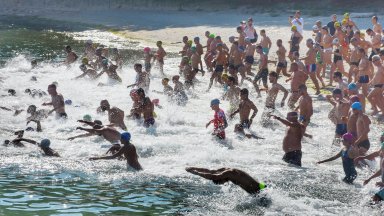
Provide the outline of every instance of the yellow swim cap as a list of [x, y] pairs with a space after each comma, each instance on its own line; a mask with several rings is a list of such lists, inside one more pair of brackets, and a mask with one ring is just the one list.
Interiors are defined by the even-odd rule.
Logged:
[[365, 38], [365, 33], [364, 32], [360, 32], [360, 38]]
[[335, 29], [337, 27], [340, 27], [341, 26], [339, 22], [335, 22], [334, 25]]
[[187, 43], [189, 43], [187, 44], [191, 46], [193, 43], [193, 41], [192, 40], [188, 40]]
[[345, 13], [344, 16], [344, 18], [349, 18], [350, 16], [350, 14], [349, 13]]
[[221, 76], [222, 79], [228, 79], [228, 77], [229, 77], [227, 73], [223, 73]]
[[82, 60], [82, 64], [88, 64], [89, 62], [88, 58], [83, 58]]
[[293, 25], [291, 28], [291, 31], [296, 31], [297, 29], [297, 27]]
[[343, 25], [347, 24], [347, 20], [345, 19], [342, 20], [342, 25]]

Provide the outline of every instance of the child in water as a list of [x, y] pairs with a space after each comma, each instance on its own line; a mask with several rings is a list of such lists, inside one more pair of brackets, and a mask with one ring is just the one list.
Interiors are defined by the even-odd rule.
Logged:
[[356, 179], [357, 175], [356, 169], [355, 168], [353, 159], [357, 157], [359, 155], [358, 148], [353, 145], [354, 141], [354, 136], [350, 133], [345, 133], [342, 137], [343, 144], [344, 146], [343, 148], [339, 153], [332, 157], [328, 159], [322, 161], [316, 162], [319, 164], [335, 160], [340, 157], [342, 158], [342, 163], [345, 174], [346, 175], [343, 180], [345, 183], [352, 184], [355, 179]]
[[211, 109], [215, 111], [214, 118], [213, 120], [209, 121], [206, 125], [207, 128], [212, 122], [214, 125], [214, 130], [212, 134], [213, 135], [214, 135], [220, 139], [225, 139], [225, 129], [228, 125], [224, 111], [219, 107], [220, 102], [219, 99], [213, 99], [211, 102]]

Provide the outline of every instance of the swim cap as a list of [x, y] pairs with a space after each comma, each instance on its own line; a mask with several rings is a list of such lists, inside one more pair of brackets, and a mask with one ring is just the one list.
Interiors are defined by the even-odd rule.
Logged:
[[172, 80], [179, 80], [180, 76], [178, 75], [176, 75], [172, 77]]
[[40, 146], [42, 148], [48, 148], [50, 145], [50, 140], [48, 139], [43, 139], [42, 141], [41, 139]]
[[193, 41], [192, 40], [188, 40], [187, 43], [190, 47], [193, 43]]
[[37, 77], [36, 76], [32, 76], [30, 80], [33, 81], [37, 81]]
[[125, 132], [121, 133], [121, 140], [128, 142], [129, 142], [131, 138], [131, 134], [128, 132]]
[[235, 36], [230, 36], [229, 38], [229, 42], [231, 42], [231, 43], [235, 41]]
[[291, 28], [291, 31], [296, 31], [297, 29], [297, 27], [293, 25]]
[[222, 43], [218, 43], [217, 42], [216, 47], [222, 47], [224, 45]]
[[68, 105], [72, 105], [72, 101], [70, 99], [66, 99], [68, 100], [65, 100], [65, 104]]
[[82, 64], [78, 67], [82, 70], [83, 70], [87, 69], [85, 64]]
[[349, 18], [350, 16], [350, 14], [349, 13], [345, 13], [344, 16], [344, 18]]
[[352, 104], [351, 107], [353, 109], [361, 111], [362, 110], [362, 106], [360, 102], [356, 102]]
[[351, 103], [360, 102], [360, 100], [358, 96], [356, 95], [354, 95], [349, 98], [350, 102]]
[[51, 83], [56, 86], [57, 87], [58, 87], [58, 83], [59, 82], [55, 81]]
[[335, 29], [337, 27], [340, 27], [341, 26], [339, 22], [335, 22], [334, 25]]
[[350, 83], [348, 86], [348, 90], [357, 90], [358, 88], [356, 84], [357, 83]]
[[365, 38], [365, 33], [364, 32], [360, 32], [360, 38]]
[[192, 46], [191, 49], [192, 52], [195, 52], [196, 51], [196, 47], [194, 46]]
[[210, 34], [209, 37], [210, 38], [215, 38], [215, 35], [214, 34]]
[[259, 182], [259, 189], [262, 190], [266, 188], [266, 187], [265, 183], [261, 182]]
[[338, 38], [334, 38], [334, 40], [332, 42], [333, 45], [338, 45], [339, 43], [339, 39]]
[[210, 103], [212, 107], [214, 105], [219, 105], [220, 104], [220, 100], [218, 99], [214, 99], [210, 101], [212, 102]]
[[346, 141], [352, 141], [354, 138], [353, 134], [349, 133], [345, 133], [342, 137], [343, 140]]
[[228, 77], [229, 77], [227, 73], [223, 73], [221, 76], [222, 79], [228, 79]]
[[342, 94], [342, 90], [337, 88], [333, 90], [332, 93], [335, 94]]
[[88, 64], [89, 62], [88, 57], [87, 59], [86, 57], [82, 59], [82, 63], [84, 64]]
[[91, 115], [87, 114], [83, 116], [83, 120], [86, 121], [90, 121], [88, 122], [92, 121], [92, 119]]
[[200, 38], [199, 37], [195, 37], [194, 40], [195, 41], [200, 41]]
[[317, 25], [314, 25], [312, 28], [313, 31], [318, 31], [319, 29]]
[[104, 65], [108, 65], [108, 58], [107, 60], [106, 58], [102, 60], [102, 64]]
[[188, 62], [189, 61], [189, 57], [187, 56], [183, 56], [182, 59], [182, 61], [187, 61]]
[[146, 47], [142, 50], [145, 52], [150, 52], [152, 50], [148, 47]]

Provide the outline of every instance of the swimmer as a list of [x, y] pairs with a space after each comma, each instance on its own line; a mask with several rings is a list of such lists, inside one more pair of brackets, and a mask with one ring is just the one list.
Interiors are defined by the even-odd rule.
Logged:
[[65, 105], [63, 96], [61, 94], [57, 93], [56, 86], [57, 85], [52, 84], [48, 86], [48, 92], [50, 96], [51, 94], [51, 102], [41, 104], [44, 106], [53, 106], [54, 109], [48, 112], [50, 113], [47, 114], [51, 114], [52, 112], [56, 112], [56, 116], [60, 118], [67, 118], [67, 115], [65, 111]]
[[356, 102], [351, 105], [352, 111], [352, 116], [357, 117], [356, 119], [356, 123], [355, 128], [356, 126], [356, 132], [354, 135], [356, 139], [354, 145], [358, 147], [359, 148], [360, 156], [362, 156], [366, 154], [366, 153], [370, 148], [370, 143], [368, 133], [369, 135], [371, 121], [367, 115], [362, 112], [362, 107], [360, 103]]
[[91, 79], [96, 79], [98, 74], [97, 73], [94, 69], [88, 69], [86, 65], [84, 64], [80, 65], [80, 70], [84, 73], [74, 78], [75, 79], [83, 78], [83, 77], [87, 76]]
[[289, 112], [287, 115], [287, 119], [284, 119], [279, 117], [275, 115], [270, 116], [284, 124], [287, 127], [285, 136], [283, 140], [283, 150], [285, 153], [283, 159], [286, 162], [301, 167], [302, 150], [301, 152], [302, 147], [301, 143], [303, 136], [305, 132], [305, 125], [299, 122], [298, 119], [298, 113], [296, 112]]
[[277, 82], [278, 78], [278, 73], [271, 71], [273, 72], [269, 73], [269, 80], [272, 85], [271, 89], [267, 92], [267, 96], [265, 104], [267, 108], [271, 109], [275, 109], [275, 103], [277, 96], [279, 92], [280, 91], [284, 93], [284, 95], [279, 106], [284, 107], [285, 103], [285, 101], [288, 95], [288, 91], [282, 85]]
[[123, 132], [120, 136], [121, 143], [123, 144], [123, 148], [122, 146], [117, 152], [110, 156], [98, 157], [93, 157], [89, 159], [92, 160], [97, 160], [114, 159], [120, 157], [124, 155], [127, 160], [127, 167], [132, 168], [137, 171], [139, 171], [143, 169], [138, 160], [138, 157], [135, 146], [130, 142], [131, 137], [130, 133], [126, 132]]
[[158, 51], [157, 49], [155, 56], [154, 54], [154, 57], [157, 61], [159, 65], [161, 74], [164, 75], [165, 75], [163, 70], [164, 64], [164, 58], [167, 54], [164, 49], [162, 45], [162, 41], [157, 41], [156, 46], [158, 47]]
[[169, 85], [169, 81], [171, 81], [167, 78], [164, 78], [162, 79], [163, 91], [158, 91], [154, 90], [152, 91], [160, 94], [163, 94], [169, 96], [169, 97], [173, 95], [173, 88]]
[[306, 85], [304, 84], [303, 84], [299, 86], [299, 91], [300, 97], [299, 104], [295, 109], [295, 111], [299, 111], [300, 114], [299, 121], [307, 127], [313, 114], [313, 104], [311, 96], [308, 94]]
[[228, 89], [223, 96], [224, 101], [225, 100], [228, 100], [230, 105], [229, 112], [230, 114], [237, 110], [238, 107], [240, 102], [240, 93], [241, 89], [236, 85], [236, 81], [234, 77], [230, 76], [229, 75], [227, 83], [229, 88]]
[[148, 91], [149, 87], [149, 74], [146, 72], [142, 70], [142, 65], [137, 63], [137, 64], [134, 65], [134, 69], [137, 74], [136, 76], [135, 83], [128, 86], [126, 87], [129, 88], [136, 86], [138, 88], [142, 88], [147, 91]]
[[126, 130], [126, 126], [124, 122], [124, 111], [116, 107], [111, 107], [108, 101], [109, 100], [103, 100], [100, 102], [100, 106], [97, 110], [98, 113], [107, 111], [108, 113], [108, 118], [110, 122], [110, 124], [112, 124], [116, 126], [122, 128], [120, 129]]
[[153, 115], [154, 111], [154, 105], [149, 97], [146, 97], [144, 90], [142, 88], [138, 88], [140, 89], [137, 89], [137, 93], [139, 101], [138, 105], [136, 107], [132, 108], [131, 112], [138, 113], [142, 114], [144, 119], [143, 126], [146, 128], [148, 128], [154, 125], [155, 124], [155, 120]]
[[342, 135], [343, 145], [343, 147], [341, 151], [333, 157], [317, 162], [317, 164], [319, 164], [335, 160], [341, 157], [342, 159], [342, 163], [345, 175], [343, 179], [344, 182], [351, 185], [356, 178], [357, 174], [354, 163], [354, 159], [359, 155], [358, 153], [358, 149], [354, 146], [353, 145], [353, 139], [354, 139], [353, 135], [349, 133], [346, 133]]
[[264, 87], [264, 91], [268, 89], [268, 85], [267, 81], [268, 77], [268, 56], [265, 54], [264, 54], [261, 46], [257, 46], [256, 48], [256, 52], [260, 55], [259, 66], [259, 70], [255, 77], [253, 81], [253, 84], [259, 97], [261, 97], [260, 90], [257, 83], [261, 78]]
[[214, 130], [212, 134], [220, 139], [225, 139], [225, 129], [228, 125], [225, 115], [224, 111], [219, 107], [220, 101], [219, 99], [213, 99], [210, 104], [211, 108], [211, 109], [215, 111], [214, 118], [214, 119], [210, 121], [206, 124], [206, 129], [212, 122], [214, 125]]
[[145, 73], [146, 71], [149, 75], [151, 71], [151, 59], [156, 57], [151, 53], [151, 49], [149, 47], [145, 47], [143, 51], [144, 51], [144, 63]]
[[316, 72], [316, 59], [317, 51], [314, 47], [314, 43], [312, 39], [307, 39], [306, 43], [308, 50], [305, 57], [300, 60], [304, 60], [305, 65], [306, 67], [306, 71], [315, 86], [316, 90], [316, 93], [314, 94], [319, 95], [320, 93], [320, 88], [319, 83], [317, 79]]
[[377, 70], [369, 84], [369, 86], [373, 86], [373, 90], [368, 94], [367, 98], [368, 100], [371, 104], [373, 111], [371, 115], [375, 115], [379, 113], [379, 109], [384, 115], [384, 99], [383, 95], [384, 85], [384, 69], [380, 56], [376, 55], [372, 57], [372, 62], [377, 69]]
[[263, 28], [261, 31], [260, 29], [260, 37], [261, 35], [260, 45], [262, 48], [263, 53], [266, 55], [270, 54], [269, 53], [269, 51], [272, 45], [272, 43], [270, 39], [266, 34], [266, 32]]
[[211, 180], [216, 184], [223, 184], [229, 181], [236, 185], [240, 186], [244, 190], [250, 194], [255, 195], [259, 194], [261, 190], [262, 190], [267, 186], [263, 183], [259, 182], [254, 179], [247, 173], [241, 170], [229, 168], [223, 168], [215, 170], [211, 170], [203, 168], [191, 167], [186, 167], [186, 171], [195, 175], [197, 175], [206, 179]]
[[58, 157], [60, 157], [60, 155], [55, 151], [51, 148], [50, 147], [51, 142], [50, 141], [49, 139], [44, 139], [39, 143], [35, 141], [30, 139], [20, 138], [20, 141], [24, 141], [29, 143], [34, 144], [41, 148], [41, 150], [43, 150], [45, 156]]
[[186, 94], [184, 90], [184, 85], [179, 81], [180, 77], [181, 76], [176, 75], [172, 77], [172, 82], [173, 82], [175, 86], [174, 87], [173, 95], [172, 99], [175, 100], [177, 105], [181, 106], [185, 106], [188, 100], [188, 96]]
[[215, 69], [211, 76], [209, 86], [207, 91], [209, 91], [211, 88], [213, 84], [214, 79], [218, 79], [216, 80], [221, 84], [223, 84], [221, 80], [221, 76], [223, 71], [224, 71], [224, 65], [227, 63], [228, 59], [228, 52], [223, 48], [223, 44], [221, 43], [217, 43], [216, 48], [215, 62], [216, 61]]
[[77, 57], [76, 53], [73, 52], [71, 46], [69, 46], [69, 45], [65, 47], [65, 52], [66, 50], [67, 55], [66, 59], [64, 63], [67, 65], [69, 65], [75, 62], [78, 59], [78, 55]]
[[[78, 120], [77, 122], [83, 123], [85, 126], [88, 125], [92, 127], [96, 126], [94, 125], [99, 125], [103, 126], [101, 121], [97, 120], [92, 121], [84, 120]], [[67, 140], [70, 140], [71, 141], [78, 138], [82, 138], [91, 136], [95, 136], [98, 134], [94, 133], [87, 132], [87, 133], [67, 138]], [[107, 125], [107, 127], [113, 127], [113, 125]]]
[[276, 71], [278, 74], [279, 76], [281, 71], [283, 75], [287, 77], [290, 77], [290, 74], [287, 73], [287, 68], [286, 53], [287, 51], [285, 47], [283, 46], [282, 41], [281, 39], [278, 39], [276, 43], [278, 49], [276, 52], [278, 59], [278, 61]]
[[195, 37], [194, 40], [195, 45], [196, 49], [196, 53], [199, 55], [199, 59], [200, 71], [201, 71], [203, 76], [204, 76], [205, 70], [204, 72], [203, 67], [201, 57], [204, 53], [203, 47], [201, 43], [200, 44], [200, 39], [199, 37]]
[[24, 133], [24, 130], [18, 130], [20, 131], [15, 131], [14, 134], [15, 135], [18, 137], [12, 140], [13, 141], [7, 140], [5, 140], [3, 144], [5, 146], [13, 145], [15, 147], [25, 147], [23, 143], [21, 143]]
[[336, 120], [335, 124], [336, 122], [335, 138], [341, 138], [346, 132], [347, 134], [347, 118], [349, 113], [350, 105], [349, 101], [344, 101], [343, 96], [341, 89], [334, 89], [332, 93], [332, 99], [331, 97], [327, 97], [328, 101], [334, 106], [335, 112], [334, 116]]

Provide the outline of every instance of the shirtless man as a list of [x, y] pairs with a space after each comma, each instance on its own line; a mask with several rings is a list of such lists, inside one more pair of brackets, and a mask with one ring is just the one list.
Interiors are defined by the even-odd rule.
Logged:
[[263, 53], [263, 50], [261, 46], [257, 46], [256, 49], [256, 51], [260, 56], [259, 70], [255, 77], [253, 81], [253, 84], [259, 97], [261, 97], [260, 90], [257, 83], [261, 78], [265, 90], [268, 89], [268, 85], [267, 81], [268, 77], [268, 57], [267, 55]]
[[332, 55], [333, 47], [332, 43], [333, 39], [329, 31], [327, 26], [323, 26], [321, 30], [322, 36], [322, 41], [320, 45], [323, 47], [323, 51], [322, 55], [323, 59], [323, 66], [322, 77], [325, 77], [325, 74], [327, 66], [328, 65], [330, 66], [332, 63]]
[[122, 128], [120, 129], [126, 130], [126, 126], [124, 122], [124, 111], [116, 107], [111, 107], [108, 101], [109, 100], [103, 100], [100, 102], [100, 106], [97, 110], [98, 113], [107, 111], [108, 113], [108, 118], [110, 122], [110, 124], [112, 124], [116, 126]]
[[135, 63], [134, 68], [137, 74], [136, 77], [136, 82], [134, 84], [127, 86], [127, 88], [134, 87], [132, 86], [137, 86], [137, 88], [142, 88], [147, 91], [148, 91], [149, 87], [149, 81], [148, 83], [149, 77], [147, 76], [149, 76], [147, 72], [143, 71], [142, 70], [142, 65], [140, 64], [136, 64]]
[[208, 30], [206, 33], [207, 38], [207, 44], [206, 46], [207, 50], [205, 55], [204, 58], [205, 63], [208, 71], [212, 71], [212, 53], [211, 48], [212, 42], [214, 42], [215, 35], [214, 34], [210, 34]]
[[132, 168], [136, 171], [138, 171], [142, 170], [142, 167], [138, 161], [138, 157], [135, 146], [131, 143], [130, 142], [131, 137], [130, 133], [126, 132], [125, 132], [118, 136], [120, 136], [121, 143], [123, 144], [123, 148], [122, 146], [117, 152], [113, 153], [114, 154], [110, 156], [98, 157], [93, 157], [89, 159], [92, 160], [97, 160], [110, 159], [114, 159], [122, 156], [123, 154], [127, 161], [127, 169]]
[[103, 63], [102, 63], [104, 59], [105, 59], [107, 58], [102, 55], [103, 51], [103, 49], [99, 47], [99, 48], [96, 49], [95, 53], [96, 57], [94, 62], [90, 64], [97, 70], [99, 70], [103, 68]]
[[191, 167], [186, 167], [186, 171], [195, 175], [197, 175], [209, 180], [216, 184], [223, 184], [229, 181], [236, 185], [240, 186], [245, 191], [252, 195], [256, 195], [260, 193], [260, 191], [266, 187], [263, 183], [259, 182], [254, 179], [248, 174], [243, 171], [237, 169], [227, 168], [222, 168], [215, 170], [211, 170], [203, 168]]
[[260, 42], [260, 46], [262, 46], [262, 50], [265, 55], [268, 55], [269, 53], [269, 51], [271, 47], [272, 43], [270, 39], [266, 34], [265, 30], [263, 28], [261, 31], [260, 29], [260, 34], [261, 38]]
[[291, 65], [291, 70], [293, 75], [291, 77], [291, 94], [289, 99], [288, 100], [288, 105], [290, 108], [294, 108], [296, 103], [298, 100], [300, 96], [299, 91], [299, 86], [303, 84], [305, 84], [306, 76], [307, 75], [303, 72], [299, 70], [299, 68], [298, 63], [294, 62]]
[[365, 155], [368, 150], [369, 150], [370, 146], [369, 138], [368, 137], [368, 133], [370, 132], [370, 128], [369, 127], [371, 123], [369, 117], [362, 112], [362, 107], [360, 103], [356, 102], [351, 105], [352, 111], [351, 117], [352, 116], [353, 116], [356, 123], [355, 124], [355, 131], [351, 134], [355, 135], [356, 140], [354, 144], [356, 146], [359, 148], [359, 152], [361, 156]]
[[369, 28], [369, 29], [366, 30], [366, 32], [371, 38], [371, 49], [372, 49], [371, 53], [369, 57], [369, 60], [372, 61], [372, 57], [375, 55], [379, 55], [381, 46], [381, 34], [376, 33], [376, 32]]
[[269, 75], [269, 80], [272, 85], [270, 89], [268, 90], [265, 104], [266, 108], [262, 115], [262, 126], [264, 127], [268, 127], [269, 123], [268, 118], [270, 114], [274, 112], [275, 108], [275, 102], [279, 91], [283, 91], [284, 95], [281, 101], [280, 105], [282, 108], [285, 104], [285, 101], [288, 95], [288, 91], [280, 84], [277, 82], [278, 78], [278, 74], [277, 73], [272, 71]]
[[48, 86], [48, 92], [50, 96], [51, 94], [51, 102], [41, 104], [44, 106], [53, 106], [54, 109], [49, 112], [49, 114], [53, 112], [56, 112], [56, 116], [59, 118], [67, 118], [67, 114], [65, 112], [65, 105], [63, 96], [56, 91], [56, 85], [52, 84]]
[[66, 59], [64, 63], [67, 65], [69, 65], [75, 62], [78, 59], [78, 55], [77, 57], [76, 53], [73, 52], [71, 46], [69, 46], [69, 45], [65, 47], [65, 52], [66, 50], [67, 55]]
[[138, 106], [133, 109], [134, 112], [142, 114], [144, 119], [143, 126], [147, 128], [148, 128], [154, 125], [155, 121], [153, 114], [154, 110], [154, 105], [151, 101], [149, 97], [146, 97], [144, 90], [141, 88], [140, 87], [137, 91], [140, 101]]
[[217, 78], [217, 81], [221, 84], [223, 84], [221, 80], [221, 75], [224, 70], [224, 66], [227, 62], [227, 57], [228, 53], [223, 49], [223, 44], [221, 43], [217, 43], [215, 60], [216, 62], [215, 69], [211, 76], [209, 86], [207, 91], [209, 91], [212, 86], [214, 79]]
[[172, 77], [172, 81], [174, 84], [175, 85], [173, 90], [173, 100], [175, 100], [177, 105], [181, 106], [185, 106], [188, 100], [188, 98], [186, 94], [184, 89], [184, 85], [179, 81], [180, 77], [181, 76], [176, 75]]
[[93, 59], [95, 56], [95, 47], [94, 49], [92, 40], [87, 40], [85, 44], [84, 54], [83, 56], [90, 60], [94, 60]]
[[40, 121], [48, 117], [48, 113], [47, 110], [37, 110], [37, 107], [34, 105], [30, 105], [27, 110], [27, 113], [31, 115], [27, 118], [27, 125], [31, 122], [35, 122], [37, 125], [37, 132], [41, 132], [42, 130]]
[[85, 137], [95, 135], [101, 136], [112, 144], [112, 146], [106, 153], [112, 152], [110, 153], [114, 154], [120, 150], [121, 146], [120, 145], [120, 133], [115, 129], [111, 127], [97, 124], [96, 124], [91, 128], [89, 128], [77, 127], [76, 130], [82, 130], [88, 132], [87, 134], [82, 134], [82, 135], [70, 138], [68, 139], [73, 140], [74, 138]]
[[[249, 138], [254, 137], [250, 134], [246, 135], [244, 129], [249, 129], [252, 123], [254, 118], [256, 115], [258, 111], [257, 107], [254, 104], [248, 97], [249, 91], [245, 88], [240, 91], [240, 96], [241, 100], [238, 109], [230, 115], [230, 118], [233, 118], [238, 112], [240, 115], [240, 124], [236, 124], [234, 132], [242, 134]], [[252, 109], [254, 111], [253, 112], [250, 118], [248, 117]]]
[[238, 106], [239, 108], [240, 99], [240, 97], [239, 99], [241, 89], [236, 85], [236, 81], [234, 77], [230, 76], [228, 79], [227, 83], [229, 88], [228, 91], [226, 91], [223, 97], [224, 100], [228, 100], [230, 105], [228, 112], [231, 113], [232, 113], [237, 110]]
[[245, 42], [246, 46], [244, 54], [245, 55], [244, 60], [245, 68], [247, 75], [253, 76], [253, 73], [251, 73], [251, 68], [254, 62], [254, 54], [256, 49], [256, 45], [255, 45], [251, 43], [251, 39], [247, 38], [245, 38]]
[[[196, 75], [199, 71], [199, 66], [201, 63], [201, 55], [199, 55], [198, 51], [197, 53], [197, 48], [195, 47], [191, 47], [192, 54], [191, 59], [191, 67], [193, 74], [195, 74]], [[204, 74], [203, 71], [202, 73]]]
[[195, 37], [194, 40], [195, 45], [197, 54], [199, 55], [199, 60], [200, 70], [202, 73], [203, 76], [204, 74], [204, 73], [201, 57], [204, 53], [203, 47], [201, 43], [200, 44], [200, 39], [199, 37]]
[[167, 54], [162, 46], [162, 41], [157, 41], [156, 46], [157, 44], [158, 49], [155, 54], [154, 57], [157, 61], [159, 65], [161, 74], [164, 75], [163, 66], [164, 68], [164, 58], [166, 55]]
[[242, 27], [240, 26], [238, 26], [236, 30], [237, 30], [238, 36], [238, 47], [240, 52], [243, 53], [245, 51], [246, 43], [245, 41], [246, 35], [244, 32]]
[[278, 61], [276, 71], [278, 74], [279, 76], [281, 71], [283, 75], [287, 77], [290, 77], [290, 74], [287, 73], [287, 69], [286, 52], [287, 52], [285, 47], [283, 46], [282, 41], [281, 39], [278, 39], [276, 43], [278, 48], [278, 49], [276, 52], [278, 59]]
[[231, 54], [231, 58], [233, 59], [233, 64], [234, 74], [230, 74], [236, 79], [236, 83], [238, 83], [237, 73], [240, 73], [241, 77], [240, 85], [242, 85], [242, 84], [246, 77], [245, 72], [245, 68], [244, 66], [242, 57], [243, 53], [244, 52], [240, 50], [239, 43], [240, 42], [236, 41], [232, 44], [236, 47], [235, 48]]
[[358, 85], [362, 88], [362, 93], [366, 96], [368, 95], [368, 91], [369, 75], [370, 62], [363, 48], [359, 48], [359, 52], [361, 57], [361, 60], [358, 67], [359, 75]]
[[350, 107], [350, 105], [349, 101], [344, 100], [342, 90], [337, 88], [333, 90], [332, 94], [333, 98], [328, 98], [328, 101], [334, 106], [335, 110], [336, 127], [335, 134], [335, 138], [341, 138], [344, 134], [348, 132], [347, 129], [347, 119]]
[[90, 68], [89, 70], [85, 64], [83, 64], [79, 66], [80, 70], [84, 73], [74, 78], [75, 79], [83, 78], [83, 77], [87, 76], [91, 79], [95, 79], [97, 76], [98, 75], [96, 71], [94, 69]]
[[351, 41], [351, 43], [353, 47], [351, 50], [350, 59], [349, 63], [350, 67], [348, 75], [348, 80], [349, 84], [351, 82], [353, 77], [353, 81], [356, 82], [358, 81], [357, 77], [358, 73], [358, 69], [361, 57], [362, 57], [360, 51], [359, 53], [358, 41], [356, 38], [352, 38]]
[[118, 66], [116, 65], [110, 64], [108, 68], [105, 70], [104, 70], [110, 80], [114, 81], [118, 81], [116, 82], [121, 83], [122, 81], [122, 80], [119, 75], [118, 76], [116, 69], [117, 71]]
[[303, 59], [306, 67], [306, 71], [309, 76], [314, 84], [316, 89], [316, 93], [314, 94], [320, 94], [320, 87], [317, 79], [316, 72], [316, 55], [317, 51], [314, 48], [314, 44], [312, 39], [307, 39], [306, 44], [306, 45], [308, 48], [308, 50], [305, 57]]
[[[169, 96], [169, 97], [173, 95], [173, 88], [169, 85], [169, 81], [171, 81], [167, 78], [164, 78], [162, 79], [163, 91], [158, 91], [154, 90], [152, 91], [160, 94], [163, 94]], [[137, 91], [136, 89], [135, 91]]]
[[305, 84], [301, 84], [299, 87], [299, 91], [300, 97], [299, 104], [296, 108], [295, 111], [299, 111], [300, 114], [299, 119], [300, 122], [307, 127], [313, 114], [313, 106], [312, 99], [309, 95], [307, 91], [307, 88]]
[[[99, 120], [90, 121], [90, 119], [86, 120], [82, 119], [84, 120], [77, 120], [77, 122], [85, 124], [83, 125], [86, 126], [91, 126], [92, 128], [96, 125], [99, 125], [105, 127], [102, 124], [103, 123]], [[67, 138], [67, 140], [71, 141], [78, 138], [82, 138], [91, 136], [95, 136], [98, 134], [94, 133], [86, 132], [88, 133], [78, 135], [71, 137]], [[106, 127], [111, 127], [114, 125], [108, 125]]]
[[287, 119], [284, 119], [274, 115], [270, 116], [278, 120], [282, 123], [288, 127], [285, 136], [283, 140], [283, 150], [285, 153], [283, 160], [288, 163], [291, 164], [301, 167], [301, 163], [302, 153], [301, 149], [302, 147], [301, 143], [303, 136], [305, 132], [305, 126], [298, 121], [298, 116], [297, 112], [289, 112], [287, 115]]
[[373, 16], [371, 19], [371, 21], [373, 25], [373, 31], [376, 33], [381, 35], [382, 33], [382, 25], [378, 22], [378, 18], [377, 16]]
[[367, 98], [371, 104], [372, 106], [373, 111], [372, 115], [375, 115], [380, 111], [376, 108], [379, 108], [382, 113], [384, 114], [384, 99], [383, 95], [384, 85], [384, 69], [380, 56], [376, 55], [372, 57], [372, 62], [377, 69], [377, 71], [374, 76], [372, 80], [369, 84], [369, 86], [373, 86], [375, 88], [368, 94]]

